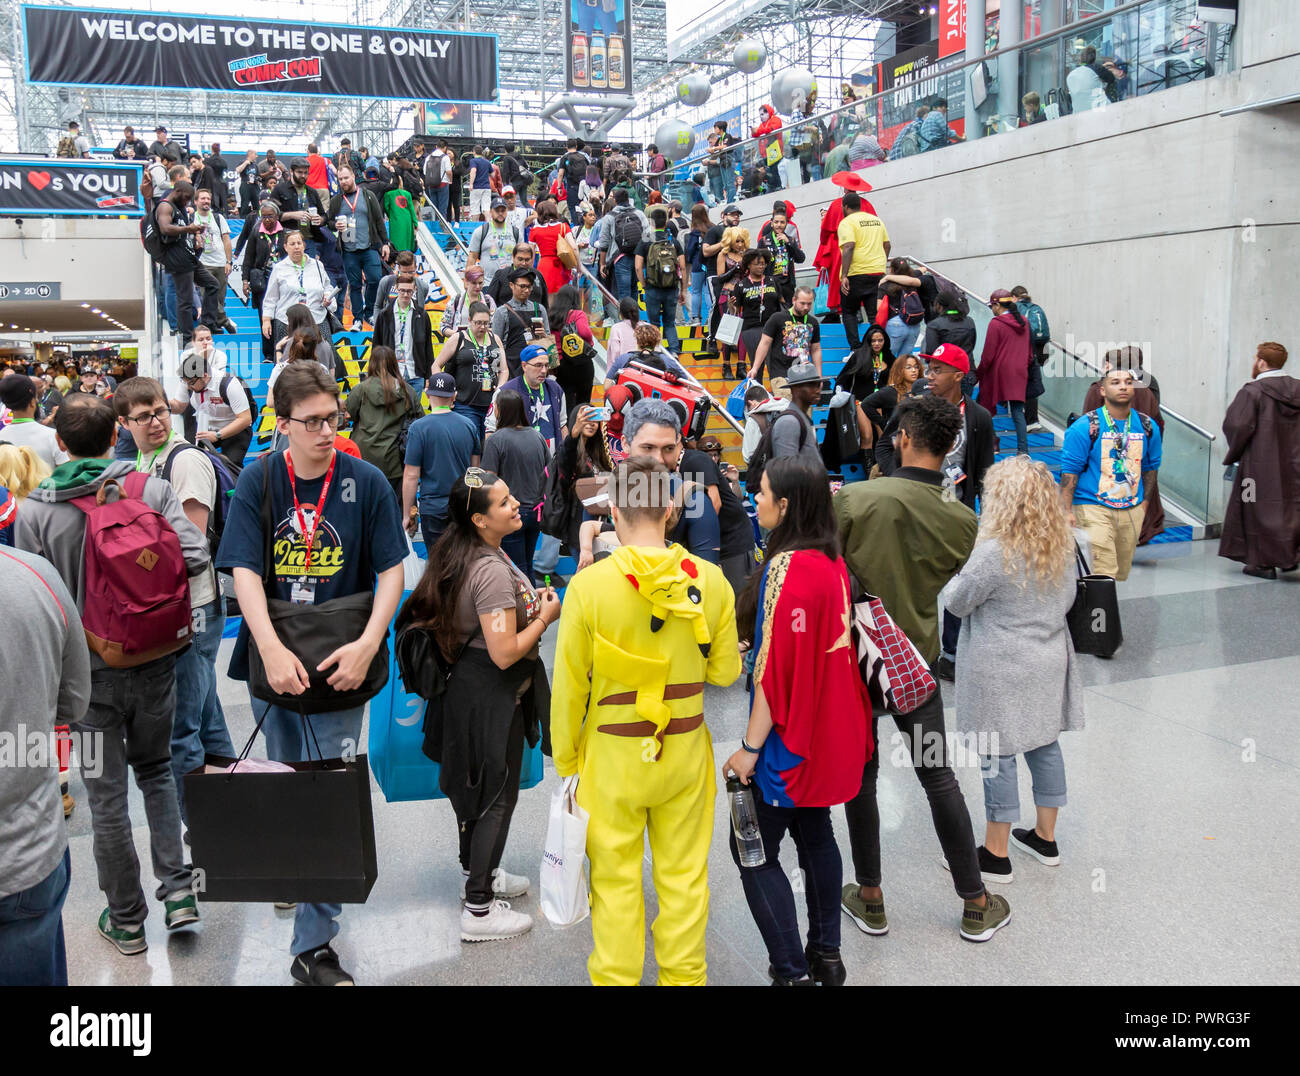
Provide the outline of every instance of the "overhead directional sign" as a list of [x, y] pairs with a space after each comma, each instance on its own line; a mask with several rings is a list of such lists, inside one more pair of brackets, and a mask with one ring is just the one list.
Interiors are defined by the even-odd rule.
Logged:
[[26, 301], [61, 300], [61, 282], [7, 282], [0, 284], [0, 301]]

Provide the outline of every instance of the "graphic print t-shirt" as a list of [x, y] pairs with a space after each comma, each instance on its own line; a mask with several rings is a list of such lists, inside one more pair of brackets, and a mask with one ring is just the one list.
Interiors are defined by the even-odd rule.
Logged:
[[[297, 477], [296, 492], [309, 532], [316, 521], [311, 560], [305, 574], [315, 581], [314, 603], [374, 590], [376, 575], [400, 563], [406, 554], [399, 509], [391, 486], [379, 469], [343, 453], [336, 453], [334, 472], [322, 514], [318, 503], [325, 475], [310, 480]], [[270, 466], [270, 497], [272, 580], [269, 596], [291, 601], [292, 584], [304, 575], [306, 542], [294, 505], [283, 452], [249, 462], [238, 480], [217, 557], [218, 568], [228, 570], [241, 566], [262, 575], [266, 545], [262, 532], [263, 469]]]
[[820, 326], [816, 317], [810, 314], [798, 318], [785, 310], [769, 318], [764, 328], [764, 334], [772, 339], [767, 359], [770, 377], [786, 377], [791, 364], [811, 362], [811, 346], [820, 341]]
[[1158, 470], [1161, 464], [1162, 446], [1160, 429], [1152, 422], [1150, 439], [1146, 437], [1138, 413], [1132, 412], [1129, 417], [1127, 439], [1123, 422], [1112, 433], [1102, 409], [1096, 413], [1100, 426], [1096, 443], [1091, 441], [1089, 415], [1081, 416], [1065, 433], [1062, 449], [1062, 474], [1079, 475], [1072, 503], [1122, 509], [1134, 507], [1142, 501], [1145, 494], [1141, 474]]

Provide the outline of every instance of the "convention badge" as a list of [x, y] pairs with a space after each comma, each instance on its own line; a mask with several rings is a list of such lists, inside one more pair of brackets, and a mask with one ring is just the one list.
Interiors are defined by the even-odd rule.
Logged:
[[294, 604], [314, 604], [314, 594], [317, 582], [316, 578], [302, 577], [291, 584], [290, 602]]
[[964, 480], [966, 476], [962, 468], [956, 464], [951, 464], [944, 467], [944, 473], [954, 486], [958, 485]]

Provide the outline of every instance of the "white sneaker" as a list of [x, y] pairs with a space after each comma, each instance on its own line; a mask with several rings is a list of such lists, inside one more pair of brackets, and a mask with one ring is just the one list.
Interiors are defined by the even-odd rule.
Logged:
[[[514, 875], [501, 868], [496, 868], [493, 872], [492, 892], [494, 896], [502, 898], [513, 898], [525, 895], [529, 890], [529, 881], [527, 877]], [[461, 894], [461, 899], [465, 900], [467, 876], [462, 879]]]
[[1035, 422], [1027, 425], [1026, 429], [1027, 433], [1041, 432], [1044, 428], [1041, 423]]
[[533, 923], [531, 917], [523, 913], [512, 911], [509, 903], [503, 900], [494, 900], [486, 916], [476, 916], [467, 909], [463, 910], [461, 921], [461, 939], [465, 942], [474, 942], [509, 939], [526, 933], [532, 929]]

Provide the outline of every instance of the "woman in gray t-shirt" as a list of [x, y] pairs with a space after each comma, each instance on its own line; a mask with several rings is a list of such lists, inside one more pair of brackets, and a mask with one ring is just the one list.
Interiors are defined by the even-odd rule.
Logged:
[[531, 581], [533, 558], [540, 532], [540, 506], [543, 499], [549, 455], [547, 444], [539, 431], [529, 423], [523, 399], [516, 391], [502, 390], [496, 398], [497, 429], [486, 440], [482, 462], [484, 468], [501, 476], [519, 502], [524, 527], [503, 539], [502, 548]]

